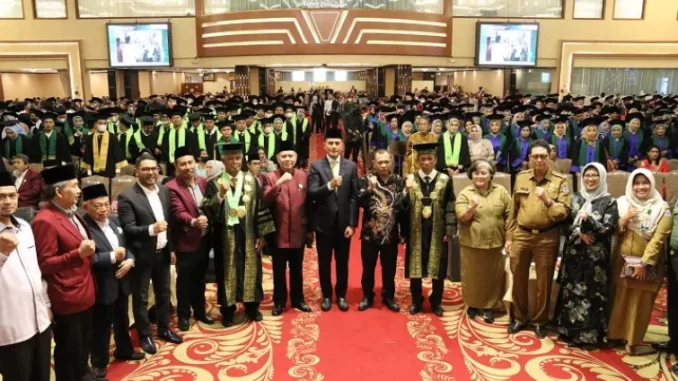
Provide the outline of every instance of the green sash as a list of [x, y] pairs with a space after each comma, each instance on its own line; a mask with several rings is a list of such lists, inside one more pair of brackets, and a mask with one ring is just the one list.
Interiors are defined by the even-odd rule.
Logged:
[[455, 133], [454, 140], [454, 150], [452, 150], [452, 145], [449, 131], [446, 131], [443, 135], [444, 150], [445, 158], [445, 162], [446, 166], [450, 167], [454, 167], [458, 166], [460, 154], [462, 139], [460, 132]]
[[[23, 140], [20, 135], [13, 141], [15, 141], [16, 155], [23, 154]], [[5, 142], [4, 153], [5, 151], [5, 158], [10, 159], [12, 158], [9, 156], [10, 152], [10, 140], [12, 140], [8, 138]]]
[[[251, 137], [250, 133], [246, 130], [244, 131], [245, 135], [245, 153], [247, 153], [250, 151], [251, 141]], [[233, 134], [232, 138], [232, 142], [240, 142], [239, 137], [238, 139], [239, 131], [237, 131]]]
[[[236, 210], [239, 206], [242, 194], [243, 188], [243, 177], [242, 172], [239, 172], [237, 176], [235, 176], [236, 181], [235, 182], [234, 189], [226, 192], [226, 199], [229, 209]], [[240, 220], [237, 215], [232, 215], [228, 214], [227, 221], [227, 226], [233, 226], [239, 224]], [[230, 183], [233, 177], [229, 175], [225, 170], [221, 176], [221, 180]], [[238, 177], [240, 177], [240, 181], [238, 181]]]
[[[582, 139], [579, 154], [579, 161], [577, 164], [581, 167], [582, 167], [587, 164], [586, 162], [588, 147], [589, 145], [586, 140]], [[597, 141], [595, 144], [594, 159], [595, 162], [599, 156], [599, 146], [600, 146]]]
[[623, 137], [620, 137], [616, 148], [614, 143], [616, 138], [610, 136], [608, 146], [611, 158], [615, 159], [619, 159], [620, 154], [623, 149], [625, 142]]
[[[129, 148], [130, 141], [132, 140], [134, 132], [132, 128], [130, 127], [124, 134], [126, 137], [125, 148], [124, 146], [125, 152], [125, 158], [130, 160], [131, 156]], [[117, 137], [120, 142], [120, 139], [123, 134], [124, 133], [119, 133], [118, 132]]]
[[[295, 128], [293, 128], [293, 144], [297, 145], [297, 138], [296, 134], [297, 134], [296, 124], [298, 120], [295, 115], [295, 117], [291, 119], [294, 121]], [[305, 133], [307, 128], [308, 122], [307, 118], [303, 118], [302, 123], [302, 133]], [[282, 139], [286, 141], [286, 138]]]
[[40, 133], [39, 138], [39, 142], [41, 153], [41, 161], [52, 160], [56, 160], [57, 132], [54, 130], [49, 138], [49, 143], [47, 142], [47, 138], [44, 131]]
[[146, 148], [141, 138], [141, 129], [138, 129], [133, 135], [134, 138], [139, 151], [143, 150]]
[[[275, 154], [275, 139], [276, 137], [274, 133], [270, 133], [266, 138], [268, 139], [268, 149], [266, 153], [268, 159], [272, 159]], [[261, 148], [265, 148], [264, 139], [264, 134], [260, 134], [258, 138], [258, 146]]]
[[[169, 155], [170, 163], [174, 163], [175, 158], [174, 153], [177, 147], [175, 145], [176, 129], [173, 127], [169, 133]], [[186, 128], [182, 125], [179, 131], [179, 147], [185, 146]]]
[[[206, 130], [203, 127], [198, 133], [198, 137], [199, 149], [204, 150], [206, 150], [205, 135]], [[217, 130], [216, 133], [218, 142], [221, 138], [221, 134], [219, 130]], [[207, 153], [211, 155], [213, 153]]]
[[252, 123], [252, 125], [248, 127], [248, 131], [252, 134], [254, 135], [259, 134], [263, 132], [261, 122], [262, 121], [256, 120]]

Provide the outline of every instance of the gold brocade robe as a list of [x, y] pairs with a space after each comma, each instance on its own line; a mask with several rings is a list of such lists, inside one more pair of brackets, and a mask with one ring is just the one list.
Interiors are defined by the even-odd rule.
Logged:
[[[256, 240], [275, 231], [275, 225], [269, 209], [265, 208], [261, 199], [262, 191], [256, 179], [249, 174], [245, 174], [243, 183], [239, 185], [243, 187], [242, 193], [237, 210], [229, 208], [227, 198], [221, 199], [217, 193], [205, 205], [206, 213], [215, 219], [214, 229], [215, 239], [220, 241], [214, 246], [221, 249], [223, 268], [218, 270], [224, 271], [223, 284], [225, 291], [225, 299], [224, 306], [231, 306], [238, 302], [259, 302], [263, 299], [261, 254], [256, 249]], [[237, 215], [239, 211], [239, 223], [232, 226], [228, 226], [228, 218], [230, 214]]]
[[[444, 279], [447, 273], [448, 244], [444, 240], [445, 236], [451, 239], [456, 232], [456, 218], [454, 208], [454, 202], [455, 198], [451, 179], [446, 175], [438, 172], [428, 185], [416, 173], [413, 187], [408, 192], [403, 202], [404, 213], [405, 217], [401, 223], [401, 234], [407, 240], [406, 253], [406, 278], [421, 278]], [[427, 214], [424, 210], [430, 208], [430, 215], [426, 218]]]
[[425, 143], [437, 143], [438, 139], [435, 134], [430, 133], [424, 134], [420, 132], [417, 132], [409, 136], [406, 144], [406, 148], [405, 157], [403, 163], [403, 177], [407, 177], [409, 174], [418, 172], [419, 167], [417, 161], [417, 154], [413, 149], [413, 145]]

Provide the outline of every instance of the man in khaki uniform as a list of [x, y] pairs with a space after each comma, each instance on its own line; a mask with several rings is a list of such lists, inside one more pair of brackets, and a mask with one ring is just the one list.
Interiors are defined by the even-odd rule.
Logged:
[[406, 178], [410, 174], [416, 174], [419, 169], [419, 165], [417, 161], [417, 152], [413, 149], [414, 145], [428, 143], [437, 143], [438, 137], [431, 132], [431, 122], [429, 116], [422, 116], [417, 124], [418, 132], [412, 134], [407, 140], [405, 158], [403, 164], [403, 178]]
[[532, 169], [520, 172], [516, 177], [509, 217], [505, 248], [510, 255], [510, 264], [514, 279], [512, 295], [512, 312], [513, 320], [507, 331], [512, 334], [522, 330], [529, 323], [528, 310], [528, 286], [530, 266], [533, 258], [536, 264], [537, 286], [535, 315], [531, 321], [538, 337], [544, 338], [546, 334], [545, 326], [548, 321], [551, 289], [560, 236], [558, 226], [569, 214], [571, 195], [565, 175], [551, 171], [548, 159], [549, 144], [543, 140], [538, 140], [531, 144], [528, 153], [530, 165]]

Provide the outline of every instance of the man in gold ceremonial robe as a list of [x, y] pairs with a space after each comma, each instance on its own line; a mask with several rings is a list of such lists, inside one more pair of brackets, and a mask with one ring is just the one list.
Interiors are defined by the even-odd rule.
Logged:
[[406, 196], [403, 202], [403, 217], [401, 224], [401, 233], [406, 243], [406, 277], [410, 279], [410, 287], [412, 302], [409, 312], [415, 314], [421, 311], [423, 302], [422, 289], [422, 278], [432, 278], [432, 292], [429, 298], [432, 310], [438, 316], [443, 316], [443, 310], [441, 305], [445, 279], [447, 272], [448, 248], [448, 238], [453, 237], [456, 232], [456, 217], [454, 209], [455, 197], [451, 178], [445, 174], [435, 170], [437, 142], [413, 145], [416, 156], [419, 170], [408, 175], [405, 186]]
[[275, 232], [275, 225], [271, 214], [262, 201], [262, 189], [254, 177], [248, 173], [241, 171], [243, 156], [242, 152], [244, 143], [238, 142], [225, 145], [222, 152], [226, 170], [219, 181], [219, 192], [202, 205], [210, 221], [214, 221], [215, 239], [220, 240], [214, 247], [220, 249], [222, 253], [214, 253], [223, 257], [223, 267], [216, 270], [224, 272], [224, 282], [217, 286], [225, 288], [225, 301], [221, 308], [222, 324], [227, 327], [232, 326], [237, 302], [243, 302], [248, 320], [261, 321], [263, 317], [259, 310], [259, 303], [263, 300], [261, 251], [265, 235]]
[[426, 116], [422, 116], [419, 120], [417, 125], [418, 131], [409, 136], [407, 141], [404, 161], [402, 165], [403, 167], [403, 176], [406, 177], [410, 174], [416, 174], [419, 168], [416, 151], [412, 149], [414, 145], [426, 143], [437, 143], [438, 139], [434, 134], [430, 132], [430, 127], [431, 125], [430, 118]]
[[513, 276], [512, 303], [511, 311], [513, 320], [508, 329], [509, 334], [516, 333], [524, 328], [530, 321], [528, 314], [528, 285], [531, 262], [535, 261], [537, 285], [535, 315], [531, 319], [536, 335], [540, 338], [544, 338], [546, 334], [545, 326], [549, 318], [551, 288], [560, 241], [560, 223], [567, 218], [570, 208], [571, 195], [565, 175], [552, 171], [548, 160], [549, 144], [543, 140], [538, 140], [530, 144], [528, 155], [531, 169], [519, 173], [516, 178], [509, 214], [505, 248], [510, 257], [510, 265]]
[[96, 116], [95, 129], [92, 134], [86, 136], [84, 154], [82, 159], [81, 168], [86, 171], [88, 176], [93, 175], [98, 175], [111, 178], [121, 171], [119, 170], [128, 164], [124, 152], [116, 136], [108, 131], [108, 114], [101, 113]]

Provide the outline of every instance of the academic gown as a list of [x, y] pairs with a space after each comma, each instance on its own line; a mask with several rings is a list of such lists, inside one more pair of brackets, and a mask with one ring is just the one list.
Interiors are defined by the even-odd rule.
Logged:
[[532, 141], [531, 139], [522, 139], [520, 138], [512, 142], [511, 147], [509, 151], [509, 156], [506, 160], [510, 160], [510, 168], [512, 173], [517, 173], [523, 170], [522, 164], [524, 161], [528, 161], [528, 156], [529, 146]]
[[233, 132], [232, 140], [236, 142], [244, 143], [242, 150], [243, 157], [242, 164], [242, 170], [245, 171], [247, 170], [247, 153], [253, 149], [257, 147], [257, 137], [249, 133], [250, 132], [246, 130], [242, 132], [238, 131]]
[[635, 134], [628, 130], [624, 133], [624, 137], [626, 141], [627, 150], [629, 159], [637, 156], [638, 160], [635, 164], [629, 163], [627, 165], [627, 171], [632, 171], [636, 169], [639, 164], [639, 161], [645, 157], [644, 153], [642, 150], [643, 147], [644, 133], [642, 129], [638, 129]]
[[154, 157], [158, 160], [162, 160], [162, 153], [156, 156], [155, 149], [160, 148], [157, 143], [158, 139], [158, 134], [154, 132], [146, 136], [143, 131], [137, 131], [134, 136], [135, 140], [135, 144], [140, 152], [145, 149], [149, 150]]
[[308, 159], [309, 157], [311, 131], [309, 127], [308, 119], [304, 118], [302, 119], [294, 118], [285, 122], [285, 127], [287, 130], [287, 135], [292, 138], [295, 145], [296, 151], [298, 153], [299, 159]]
[[665, 159], [669, 159], [673, 158], [673, 152], [670, 139], [666, 136], [660, 137], [656, 135], [652, 135], [650, 139], [644, 139], [641, 149], [643, 153], [647, 152], [648, 147], [653, 144], [659, 147], [660, 152], [668, 151], [666, 156], [661, 156]]
[[280, 145], [282, 141], [279, 135], [272, 132], [268, 135], [262, 134], [257, 137], [257, 147], [263, 148], [268, 160], [276, 160], [276, 155], [279, 153]]
[[[588, 144], [585, 139], [576, 140], [576, 141], [572, 144], [571, 155], [570, 157], [572, 160], [571, 172], [576, 173], [580, 171], [587, 164], [593, 162], [597, 162], [606, 167], [607, 163], [607, 160], [604, 147], [601, 141], [595, 141], [594, 147]], [[584, 157], [581, 151], [582, 149], [586, 149], [586, 156]]]
[[126, 160], [130, 163], [132, 163], [134, 159], [138, 156], [139, 150], [132, 132], [128, 134], [122, 133], [118, 133], [117, 136], [119, 143], [124, 155]]
[[507, 136], [501, 133], [497, 134], [496, 136], [490, 133], [483, 137], [492, 143], [493, 151], [495, 154], [495, 159], [499, 168], [505, 168], [507, 164], [507, 152], [510, 146], [509, 140]]
[[[109, 139], [108, 148], [106, 155], [106, 163], [104, 171], [95, 171], [94, 166], [95, 161], [93, 144], [94, 140], [95, 133], [88, 135], [85, 140], [85, 148], [81, 166], [82, 170], [91, 170], [93, 175], [98, 175], [111, 178], [116, 176], [116, 169], [120, 169], [128, 164], [121, 146], [115, 135], [108, 132]], [[100, 134], [98, 139], [99, 149], [101, 149], [104, 134]], [[100, 150], [100, 157], [102, 154]]]
[[[18, 135], [18, 137], [14, 140], [7, 137], [2, 140], [2, 144], [0, 148], [3, 157], [9, 160], [18, 154], [23, 154], [29, 157], [34, 156], [33, 148], [31, 139], [24, 135]], [[18, 140], [22, 141], [21, 142], [21, 148], [19, 151], [17, 147]]]
[[[444, 173], [447, 173], [447, 168], [455, 169], [448, 166], [445, 160], [445, 146], [444, 139], [450, 139], [450, 148], [454, 151], [454, 144], [455, 136], [450, 136], [445, 133], [441, 133], [438, 138], [437, 159], [436, 169]], [[470, 154], [467, 137], [462, 134], [460, 136], [461, 141], [458, 166], [462, 166], [464, 170], [470, 166], [471, 162]], [[460, 132], [456, 133], [460, 135]]]
[[[216, 131], [216, 126], [211, 133], [206, 130], [200, 131], [204, 136], [204, 141], [205, 147], [204, 147], [207, 152], [209, 157], [216, 160], [220, 160], [220, 156], [215, 156], [214, 148], [218, 141], [219, 137], [218, 131]], [[200, 146], [199, 149], [203, 149]], [[200, 139], [199, 140], [200, 143]]]
[[[166, 131], [163, 135], [161, 148], [163, 152], [163, 161], [167, 163], [174, 163], [170, 156], [170, 136], [172, 135], [170, 131]], [[196, 135], [188, 130], [186, 130], [185, 135], [185, 144], [191, 151], [194, 157], [198, 157], [199, 152], [197, 139]], [[179, 148], [179, 133], [175, 134], [175, 142], [174, 149]]]
[[42, 163], [43, 161], [52, 159], [60, 162], [64, 162], [68, 163], [72, 162], [72, 157], [70, 154], [70, 150], [67, 138], [63, 135], [53, 130], [53, 134], [56, 134], [56, 146], [55, 148], [56, 152], [49, 151], [49, 141], [46, 142], [46, 151], [43, 154], [40, 143], [40, 137], [45, 133], [42, 131], [33, 135], [32, 146], [33, 157], [31, 157], [31, 162], [38, 163]]
[[[401, 235], [407, 238], [405, 273], [406, 278], [429, 278], [441, 280], [446, 278], [447, 270], [448, 244], [444, 240], [445, 235], [451, 239], [456, 231], [456, 217], [454, 209], [455, 199], [452, 180], [445, 174], [438, 171], [427, 187], [417, 172], [415, 176], [415, 185], [407, 194], [402, 203]], [[431, 216], [427, 219], [421, 215], [425, 207], [431, 207]]]
[[554, 134], [551, 137], [549, 142], [556, 147], [557, 159], [565, 159], [570, 158], [572, 147], [571, 142], [571, 138], [565, 134], [564, 136], [560, 137]]
[[615, 138], [609, 135], [603, 140], [603, 146], [605, 149], [609, 159], [614, 161], [616, 164], [618, 169], [625, 170], [627, 166], [628, 158], [628, 149], [626, 140], [623, 137]]

